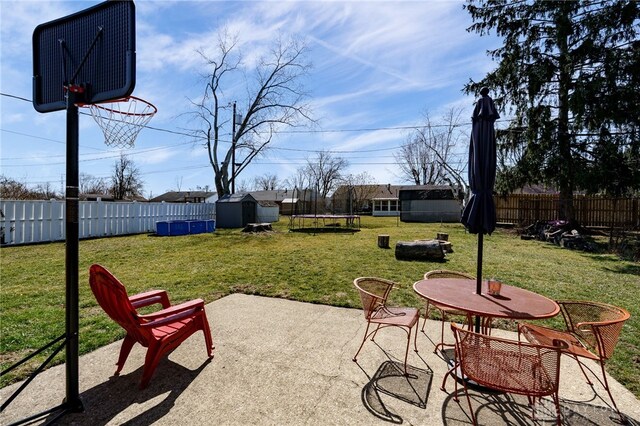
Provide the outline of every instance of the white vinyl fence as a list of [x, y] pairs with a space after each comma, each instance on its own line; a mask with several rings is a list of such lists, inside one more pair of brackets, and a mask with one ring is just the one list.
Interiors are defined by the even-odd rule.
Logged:
[[[155, 232], [157, 221], [184, 220], [206, 220], [215, 218], [215, 203], [163, 203], [86, 201], [79, 201], [79, 238], [89, 238]], [[0, 241], [2, 246], [65, 240], [65, 200], [40, 201], [32, 200], [25, 201], [7, 200], [0, 200]]]

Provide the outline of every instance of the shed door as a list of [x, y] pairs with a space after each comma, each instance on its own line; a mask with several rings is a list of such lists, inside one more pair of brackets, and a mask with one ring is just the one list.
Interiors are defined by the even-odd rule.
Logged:
[[256, 223], [256, 206], [254, 202], [248, 201], [242, 201], [242, 227], [246, 226], [249, 223]]

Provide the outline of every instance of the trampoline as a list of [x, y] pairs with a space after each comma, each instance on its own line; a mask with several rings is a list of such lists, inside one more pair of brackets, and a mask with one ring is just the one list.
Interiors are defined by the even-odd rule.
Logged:
[[335, 232], [347, 230], [351, 232], [358, 231], [360, 230], [360, 216], [343, 214], [344, 215], [326, 214], [315, 215], [313, 214], [303, 214], [301, 215], [291, 215], [289, 223], [289, 230], [292, 231], [308, 230], [323, 231], [331, 231]]

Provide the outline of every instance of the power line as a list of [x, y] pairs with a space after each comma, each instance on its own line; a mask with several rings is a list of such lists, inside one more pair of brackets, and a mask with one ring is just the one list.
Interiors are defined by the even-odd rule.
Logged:
[[[387, 148], [352, 150], [331, 150], [327, 152], [336, 154], [349, 153], [364, 153], [390, 151], [398, 149], [398, 146]], [[27, 137], [49, 141], [64, 145], [66, 142], [16, 131], [0, 128], [1, 131]], [[270, 146], [268, 150], [275, 150], [297, 152], [306, 152], [313, 153], [320, 152], [320, 150], [309, 150], [297, 148], [289, 148]], [[191, 144], [194, 142], [183, 142], [173, 145], [151, 148], [147, 150], [133, 151], [130, 153], [135, 154], [147, 152], [153, 150], [167, 149], [173, 147]], [[64, 155], [60, 155], [56, 156], [34, 157], [33, 156], [23, 157], [12, 157], [4, 158], [1, 160], [39, 159], [48, 159], [54, 157], [64, 157]], [[158, 128], [148, 127], [153, 130], [164, 131], [171, 133], [182, 135], [187, 135], [186, 133], [182, 133], [170, 131]], [[107, 151], [92, 147], [84, 146], [84, 147], [102, 151]], [[203, 137], [199, 137], [192, 135], [188, 135], [200, 139], [204, 139]], [[230, 141], [222, 140], [222, 142], [230, 143]], [[92, 155], [90, 154], [80, 154], [83, 155]]]
[[[342, 129], [313, 129], [281, 130], [277, 133], [290, 134], [343, 133], [363, 132], [380, 131], [405, 130], [413, 130], [428, 127], [466, 127], [471, 126], [471, 122], [465, 123], [451, 125], [445, 124], [440, 125], [438, 124], [426, 126], [424, 124], [401, 126], [376, 127], [366, 128]], [[143, 127], [148, 129], [180, 135], [194, 137], [204, 139], [203, 137], [200, 137], [193, 134], [166, 129], [145, 125]], [[31, 100], [22, 97], [0, 92], [0, 95], [18, 99], [29, 102], [31, 102]], [[226, 142], [231, 143], [231, 141], [223, 141]], [[90, 115], [85, 113], [81, 114]]]
[[[4, 132], [18, 135], [47, 141], [65, 145], [67, 143], [65, 142], [53, 139], [25, 133], [6, 129], [0, 128], [0, 131]], [[100, 151], [107, 151], [102, 149], [101, 149], [84, 145], [78, 145], [84, 148], [92, 149]], [[35, 158], [33, 157], [22, 157], [25, 158]], [[17, 159], [22, 159], [20, 158], [14, 158]], [[45, 158], [50, 158], [49, 156]]]
[[[179, 146], [184, 144], [179, 144], [168, 146], [159, 147], [129, 152], [125, 155], [136, 155], [143, 154], [151, 152], [164, 150]], [[79, 160], [81, 162], [97, 161], [107, 159], [117, 158], [121, 156], [120, 152], [104, 155], [106, 156], [88, 158]], [[22, 157], [6, 158], [2, 158], [2, 161], [12, 159], [10, 160], [33, 159], [49, 159], [59, 157], [64, 157], [64, 155], [55, 155], [57, 156], [33, 157]], [[3, 167], [22, 167], [41, 166], [41, 164], [25, 164], [9, 165], [3, 164]], [[65, 162], [58, 162], [56, 163], [48, 162], [47, 165], [62, 165], [67, 163]], [[91, 156], [96, 154], [81, 154], [84, 156]]]
[[17, 99], [31, 103], [32, 101], [32, 100], [22, 97], [19, 96], [0, 92], [0, 95], [12, 98]]

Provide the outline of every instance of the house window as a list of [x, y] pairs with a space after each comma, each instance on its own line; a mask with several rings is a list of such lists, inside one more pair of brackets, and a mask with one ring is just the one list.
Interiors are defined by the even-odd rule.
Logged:
[[392, 211], [398, 211], [398, 201], [396, 200], [390, 200], [389, 203], [389, 210]]
[[381, 210], [384, 211], [388, 211], [389, 209], [389, 202], [386, 200], [382, 200], [384, 201], [381, 201], [382, 206]]

